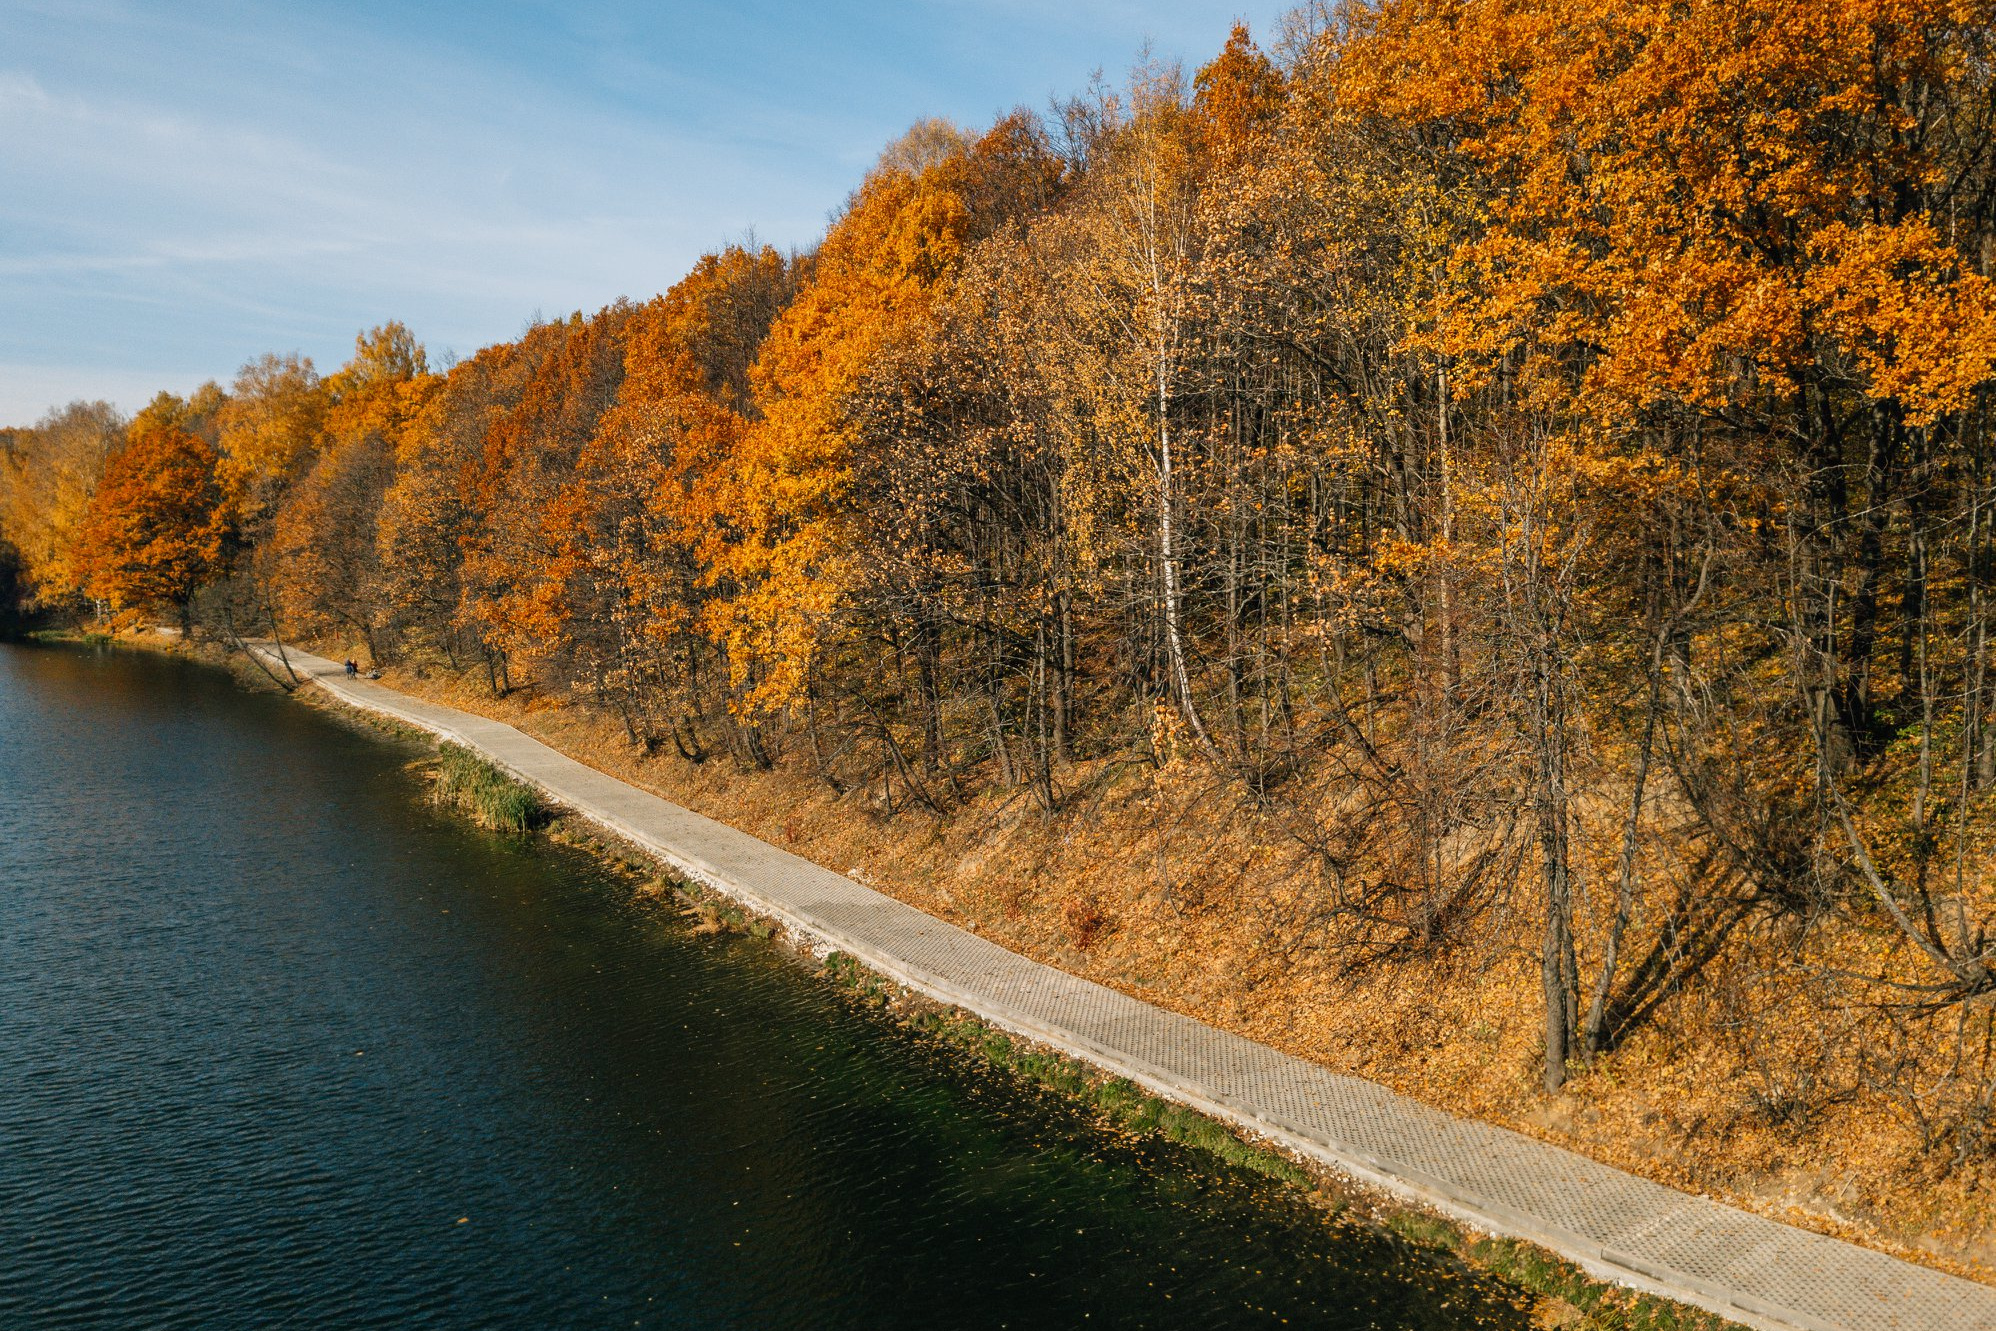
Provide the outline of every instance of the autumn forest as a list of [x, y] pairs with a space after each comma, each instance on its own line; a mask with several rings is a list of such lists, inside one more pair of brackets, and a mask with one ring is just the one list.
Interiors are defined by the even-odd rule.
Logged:
[[989, 853], [982, 870], [910, 872], [907, 894], [1058, 963], [1423, 1095], [1748, 1204], [1973, 1257], [1996, 1179], [1996, 314], [1996, 4], [1980, 0], [1351, 0], [1256, 43], [1244, 29], [1196, 73], [1158, 66], [975, 130], [926, 121], [889, 146], [811, 250], [723, 247], [662, 295], [554, 320], [444, 366], [399, 322], [368, 330], [337, 370], [273, 353], [184, 398], [163, 393], [134, 417], [82, 402], [0, 435], [0, 594], [21, 624], [171, 624], [223, 649], [266, 638], [314, 645], [492, 702], [582, 715], [645, 781], [772, 782], [914, 862]]

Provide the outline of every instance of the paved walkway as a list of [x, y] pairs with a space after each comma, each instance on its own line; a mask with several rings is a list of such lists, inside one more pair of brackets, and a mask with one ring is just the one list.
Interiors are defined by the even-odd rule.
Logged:
[[779, 920], [821, 948], [840, 950], [910, 987], [1128, 1078], [1365, 1181], [1439, 1209], [1484, 1231], [1527, 1239], [1568, 1257], [1599, 1277], [1650, 1290], [1757, 1327], [1836, 1331], [1996, 1331], [1996, 1290], [1679, 1192], [1507, 1130], [1452, 1117], [1361, 1079], [1338, 1074], [1038, 963], [734, 829], [652, 796], [562, 755], [510, 726], [344, 677], [340, 665], [293, 650], [291, 666], [351, 704], [398, 719], [477, 750], [560, 803], [652, 853], [676, 871]]

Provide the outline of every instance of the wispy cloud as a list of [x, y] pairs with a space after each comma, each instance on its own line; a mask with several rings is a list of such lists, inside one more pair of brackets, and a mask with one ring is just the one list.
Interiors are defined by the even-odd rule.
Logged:
[[224, 378], [255, 353], [296, 349], [337, 364], [358, 327], [400, 316], [427, 339], [465, 351], [516, 332], [530, 311], [587, 308], [668, 286], [704, 249], [754, 229], [777, 245], [809, 243], [883, 142], [923, 114], [972, 122], [1080, 85], [1094, 67], [1122, 68], [1149, 34], [1200, 59], [1222, 41], [1229, 19], [1205, 4], [1023, 0], [883, 0], [869, 5], [588, 3], [523, 8], [469, 3], [308, 5], [209, 0], [14, 2], [0, 16], [0, 322], [0, 410], [15, 420], [66, 394], [130, 396], [146, 374]]

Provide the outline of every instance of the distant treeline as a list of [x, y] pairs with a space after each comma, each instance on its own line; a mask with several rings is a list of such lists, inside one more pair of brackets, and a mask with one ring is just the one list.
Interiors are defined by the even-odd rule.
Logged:
[[223, 638], [279, 635], [360, 644], [378, 661], [448, 662], [604, 710], [646, 751], [808, 771], [937, 814], [996, 786], [1055, 811], [1106, 764], [1197, 764], [1282, 819], [1319, 908], [1288, 917], [1293, 955], [1355, 970], [1411, 957], [1533, 955], [1551, 1089], [1664, 1014], [1704, 1004], [1771, 1116], [1836, 1095], [1883, 1097], [1948, 1169], [1992, 1151], [1996, 788], [1990, 385], [1996, 350], [1993, 4], [1974, 0], [1362, 0], [1296, 16], [1267, 55], [1242, 30], [1191, 80], [1165, 67], [974, 134], [929, 121], [890, 147], [810, 254], [728, 247], [657, 298], [545, 323], [440, 372], [399, 323], [368, 332], [339, 371], [272, 355], [185, 400], [163, 394], [131, 421], [79, 404], [7, 436], [0, 517], [24, 598], [40, 606], [172, 614]]

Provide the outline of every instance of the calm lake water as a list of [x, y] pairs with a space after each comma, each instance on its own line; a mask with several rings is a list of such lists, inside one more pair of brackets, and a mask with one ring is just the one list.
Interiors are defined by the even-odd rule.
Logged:
[[571, 851], [479, 833], [424, 803], [409, 749], [351, 730], [292, 700], [242, 691], [221, 671], [129, 652], [0, 646], [0, 1327], [487, 1327], [890, 1328], [1527, 1326], [1527, 1320], [1430, 1258], [1181, 1149], [1116, 1140], [1061, 1103], [857, 1011], [797, 959], [754, 939], [699, 937], [666, 912], [623, 904], [629, 894]]

